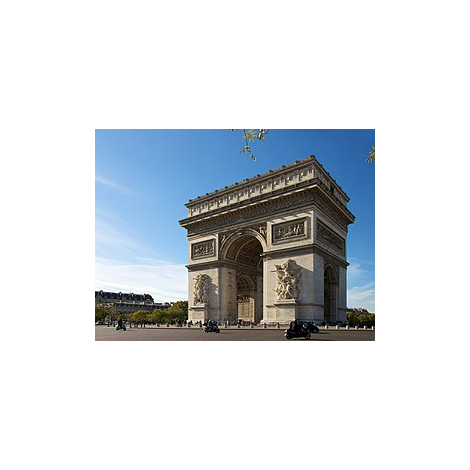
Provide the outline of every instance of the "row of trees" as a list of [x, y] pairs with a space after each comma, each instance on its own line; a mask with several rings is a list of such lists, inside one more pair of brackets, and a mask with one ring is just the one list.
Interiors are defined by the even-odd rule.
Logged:
[[347, 315], [347, 321], [348, 321], [350, 325], [366, 326], [368, 327], [375, 326], [375, 314], [373, 313], [364, 313], [358, 314], [348, 310]]
[[117, 311], [116, 307], [109, 305], [95, 305], [95, 322], [100, 321], [116, 321], [120, 319], [131, 322], [140, 323], [170, 323], [174, 321], [184, 321], [188, 319], [188, 301], [178, 301], [166, 309], [156, 309], [152, 311], [139, 310], [132, 313], [122, 313]]

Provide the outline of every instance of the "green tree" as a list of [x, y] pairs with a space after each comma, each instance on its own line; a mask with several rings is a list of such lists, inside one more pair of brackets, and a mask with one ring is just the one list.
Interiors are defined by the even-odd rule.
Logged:
[[166, 323], [171, 320], [167, 312], [167, 309], [155, 309], [152, 313], [152, 319], [154, 319], [155, 323]]
[[367, 161], [370, 163], [374, 163], [375, 161], [375, 144], [374, 144], [367, 158]]
[[117, 317], [117, 312], [116, 308], [112, 305], [109, 305], [95, 304], [95, 321], [112, 321], [116, 319]]
[[144, 310], [139, 310], [134, 312], [133, 312], [127, 316], [127, 320], [134, 322], [147, 322], [148, 320], [148, 312]]
[[173, 320], [184, 321], [188, 319], [188, 301], [177, 301], [167, 309], [167, 313], [170, 319], [170, 321]]
[[104, 305], [96, 304], [95, 305], [95, 322], [100, 321], [104, 321], [108, 315], [109, 313], [109, 307]]
[[358, 317], [359, 316], [355, 314], [351, 311], [348, 311], [347, 314], [347, 321], [348, 321], [350, 325], [354, 325], [359, 323]]

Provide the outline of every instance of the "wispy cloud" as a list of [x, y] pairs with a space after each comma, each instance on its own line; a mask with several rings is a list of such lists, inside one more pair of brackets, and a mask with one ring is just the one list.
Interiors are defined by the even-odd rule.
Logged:
[[146, 258], [140, 262], [130, 263], [125, 263], [111, 259], [101, 258], [95, 260], [95, 290], [121, 291], [123, 292], [146, 293], [152, 295], [155, 301], [164, 301], [187, 300], [188, 296], [187, 291], [187, 271], [184, 265], [170, 263], [162, 260]]
[[370, 284], [362, 286], [349, 288], [347, 292], [347, 303], [348, 307], [352, 308], [356, 307], [367, 308], [370, 312], [375, 312], [375, 288], [374, 284]]
[[113, 190], [119, 193], [127, 196], [131, 196], [152, 201], [154, 200], [152, 198], [132, 188], [130, 188], [122, 184], [112, 180], [108, 178], [103, 177], [95, 173], [95, 182]]
[[95, 226], [95, 289], [120, 292], [146, 293], [152, 295], [155, 301], [187, 300], [187, 271], [184, 265], [165, 260], [155, 255], [153, 247], [149, 247], [139, 241], [138, 236], [128, 224], [118, 216], [105, 210], [97, 208]]
[[130, 195], [134, 193], [134, 191], [107, 178], [102, 177], [96, 174], [95, 175], [95, 182], [96, 182], [123, 194], [128, 195]]
[[349, 259], [350, 264], [347, 269], [348, 280], [348, 284], [354, 285], [357, 283], [362, 283], [366, 280], [369, 281], [375, 277], [374, 263], [367, 261], [362, 260], [355, 258]]
[[370, 312], [375, 312], [375, 275], [374, 264], [371, 262], [352, 258], [350, 261], [350, 265], [347, 270], [348, 281], [347, 302], [348, 307], [358, 307], [367, 308]]

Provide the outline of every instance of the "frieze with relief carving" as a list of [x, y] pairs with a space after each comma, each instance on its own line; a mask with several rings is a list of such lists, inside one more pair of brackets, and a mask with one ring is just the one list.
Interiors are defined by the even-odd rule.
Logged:
[[317, 238], [325, 242], [330, 245], [344, 255], [345, 249], [345, 243], [344, 239], [338, 236], [319, 221], [317, 221]]
[[188, 225], [187, 229], [189, 234], [193, 234], [218, 229], [230, 225], [246, 222], [255, 218], [266, 216], [266, 213], [275, 213], [300, 207], [312, 204], [320, 208], [340, 226], [347, 231], [347, 226], [350, 222], [343, 217], [337, 210], [331, 207], [329, 203], [325, 201], [320, 197], [310, 192], [306, 192], [293, 196], [288, 196], [279, 200], [262, 204], [255, 208], [251, 207], [250, 208], [242, 209], [237, 213], [220, 216], [214, 216], [208, 220], [193, 223]]
[[191, 259], [195, 259], [213, 256], [215, 253], [215, 245], [214, 240], [211, 240], [203, 242], [197, 243], [192, 244], [191, 249]]
[[277, 224], [272, 226], [272, 239], [273, 243], [277, 242], [281, 242], [293, 239], [306, 238], [307, 234], [306, 225], [306, 217], [301, 219], [297, 219], [286, 223]]

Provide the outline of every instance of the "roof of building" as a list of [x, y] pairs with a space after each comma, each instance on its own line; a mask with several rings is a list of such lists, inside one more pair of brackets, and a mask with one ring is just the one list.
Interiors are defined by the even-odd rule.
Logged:
[[99, 291], [95, 291], [95, 297], [101, 297], [105, 299], [113, 300], [126, 301], [150, 301], [153, 303], [154, 300], [152, 296], [148, 294], [142, 294], [126, 293], [118, 292], [120, 293], [110, 292], [101, 290]]

